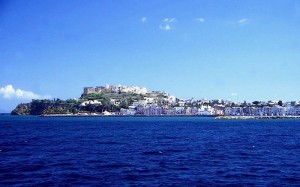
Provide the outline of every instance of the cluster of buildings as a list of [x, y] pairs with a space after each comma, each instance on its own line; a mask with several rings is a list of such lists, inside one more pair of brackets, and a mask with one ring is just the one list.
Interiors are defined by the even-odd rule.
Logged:
[[147, 93], [147, 89], [145, 87], [129, 86], [116, 85], [118, 86], [111, 85], [108, 85], [108, 84], [105, 86], [90, 87], [86, 87], [84, 88], [84, 92], [83, 94], [85, 95], [93, 93], [128, 93], [145, 94]]
[[287, 106], [273, 105], [275, 106], [271, 106], [251, 107], [226, 107], [224, 110], [224, 115], [229, 116], [300, 116], [300, 106]]
[[201, 106], [200, 108], [194, 107], [188, 107], [160, 106], [154, 103], [151, 104], [134, 106], [130, 106], [129, 109], [121, 109], [119, 115], [135, 115], [156, 116], [165, 116], [188, 115], [195, 115], [210, 116], [215, 115], [215, 113], [214, 108], [213, 108], [209, 106]]
[[145, 105], [140, 104], [135, 106], [135, 105], [130, 106], [129, 109], [121, 109], [119, 115], [144, 115], [148, 116], [165, 115], [178, 115], [213, 116], [300, 116], [300, 105], [294, 106], [282, 106], [278, 105], [270, 106], [252, 106], [254, 105], [246, 106], [242, 106], [234, 107], [226, 105], [218, 104], [212, 106], [210, 105], [200, 105], [193, 107], [185, 103], [183, 106], [179, 106], [179, 104], [171, 105], [160, 106], [155, 103], [150, 103]]
[[[203, 99], [199, 100], [189, 99], [187, 100], [179, 99], [167, 93], [168, 92], [156, 91], [148, 92], [146, 88], [133, 86], [120, 86], [122, 85], [114, 86], [107, 85], [94, 88], [92, 87], [88, 87], [84, 88], [84, 94], [86, 95], [92, 93], [125, 93], [142, 94], [144, 99], [135, 100], [126, 108], [121, 108], [119, 112], [108, 113], [114, 115], [134, 115], [157, 116], [174, 116], [178, 115], [205, 116], [300, 116], [300, 102], [284, 102], [280, 101], [276, 102], [272, 101], [264, 102], [256, 101], [252, 103], [235, 103], [235, 102], [218, 99], [213, 100]], [[82, 106], [89, 104], [100, 104], [102, 103], [96, 100], [90, 101], [83, 101]], [[111, 98], [110, 101], [112, 105], [118, 106], [122, 101]]]

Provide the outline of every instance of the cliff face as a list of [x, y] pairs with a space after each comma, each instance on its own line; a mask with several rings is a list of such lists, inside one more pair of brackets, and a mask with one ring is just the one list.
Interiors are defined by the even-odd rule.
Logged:
[[30, 108], [29, 104], [20, 104], [10, 113], [13, 115], [30, 115]]

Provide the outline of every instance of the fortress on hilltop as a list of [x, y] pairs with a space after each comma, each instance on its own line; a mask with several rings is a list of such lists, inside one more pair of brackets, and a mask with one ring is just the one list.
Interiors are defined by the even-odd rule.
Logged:
[[145, 94], [148, 92], [146, 88], [145, 87], [131, 86], [126, 86], [118, 85], [116, 86], [112, 85], [108, 85], [108, 84], [105, 86], [98, 86], [94, 88], [95, 87], [84, 87], [84, 90], [83, 95], [86, 95], [92, 93], [130, 93], [141, 94]]

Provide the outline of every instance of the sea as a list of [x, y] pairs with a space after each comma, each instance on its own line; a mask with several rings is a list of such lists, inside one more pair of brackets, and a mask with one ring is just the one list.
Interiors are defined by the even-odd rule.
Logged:
[[0, 186], [156, 186], [300, 186], [300, 120], [218, 120], [207, 117], [45, 117], [0, 115]]

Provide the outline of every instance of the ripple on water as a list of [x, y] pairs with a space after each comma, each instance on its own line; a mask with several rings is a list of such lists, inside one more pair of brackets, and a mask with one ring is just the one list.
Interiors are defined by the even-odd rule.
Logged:
[[158, 155], [158, 156], [163, 154], [163, 152], [161, 151], [145, 151], [141, 154], [146, 155]]

